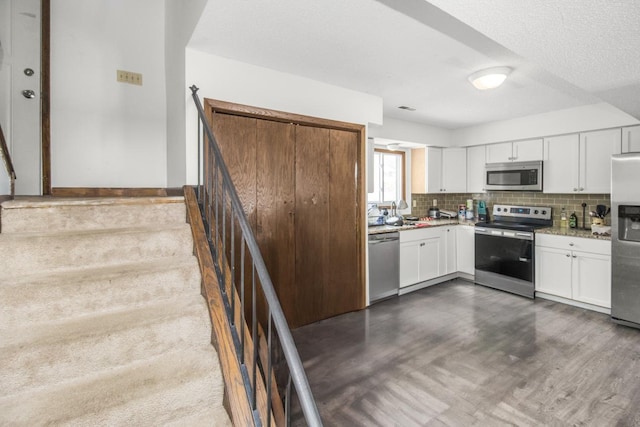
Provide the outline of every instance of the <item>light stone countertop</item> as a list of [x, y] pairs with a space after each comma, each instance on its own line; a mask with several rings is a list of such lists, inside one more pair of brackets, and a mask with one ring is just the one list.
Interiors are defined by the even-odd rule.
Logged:
[[610, 240], [611, 236], [609, 235], [593, 234], [591, 229], [586, 230], [582, 229], [563, 228], [558, 226], [553, 227], [536, 229], [535, 234], [547, 234], [563, 236], [572, 237], [576, 237], [596, 239], [603, 240]]
[[372, 226], [368, 227], [368, 235], [387, 233], [410, 230], [421, 228], [426, 228], [450, 225], [461, 225], [474, 226], [476, 222], [475, 220], [468, 220], [460, 221], [457, 219], [436, 219], [438, 220], [420, 221], [412, 221], [401, 226], [392, 226], [388, 225], [380, 226]]

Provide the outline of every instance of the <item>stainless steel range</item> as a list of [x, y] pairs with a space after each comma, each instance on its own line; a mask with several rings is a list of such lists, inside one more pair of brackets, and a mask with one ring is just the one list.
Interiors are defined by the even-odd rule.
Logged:
[[508, 205], [493, 205], [493, 221], [477, 223], [475, 227], [475, 283], [531, 298], [535, 296], [534, 274], [535, 268], [535, 237], [534, 230], [539, 228], [552, 226], [551, 207], [512, 206]]

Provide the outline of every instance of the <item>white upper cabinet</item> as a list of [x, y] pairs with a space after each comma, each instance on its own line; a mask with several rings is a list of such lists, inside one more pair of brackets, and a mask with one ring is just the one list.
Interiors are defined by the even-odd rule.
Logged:
[[486, 154], [486, 145], [481, 145], [479, 146], [475, 146], [467, 147], [467, 181], [466, 185], [468, 193], [480, 193], [486, 191], [485, 186], [486, 177], [485, 176]]
[[513, 143], [507, 142], [508, 143], [491, 144], [486, 146], [486, 163], [496, 163], [511, 162], [513, 157], [512, 152], [512, 147]]
[[606, 130], [590, 132], [580, 134], [580, 173], [579, 178], [580, 184], [579, 191], [587, 193], [611, 193], [611, 155], [621, 153], [621, 131], [619, 128]]
[[440, 148], [428, 147], [423, 149], [416, 149], [412, 150], [412, 168], [411, 172], [412, 180], [412, 193], [466, 192], [466, 148]]
[[579, 187], [578, 183], [579, 171], [579, 134], [572, 134], [545, 138], [544, 143], [543, 186], [544, 193], [566, 193], [577, 192]]
[[622, 153], [636, 152], [640, 152], [640, 125], [634, 126], [622, 128]]
[[544, 142], [543, 189], [544, 193], [609, 193], [611, 184], [611, 155], [621, 153], [621, 134], [620, 129], [605, 130], [545, 138]]
[[537, 161], [543, 159], [543, 139], [534, 139], [528, 140], [486, 145], [486, 163], [522, 162], [527, 161]]
[[466, 184], [467, 162], [466, 148], [446, 148], [442, 150], [442, 191], [452, 193], [462, 193], [467, 192]]

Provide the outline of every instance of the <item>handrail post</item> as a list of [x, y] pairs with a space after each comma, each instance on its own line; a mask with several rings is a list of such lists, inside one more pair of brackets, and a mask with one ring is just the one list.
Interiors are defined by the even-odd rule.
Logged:
[[[289, 369], [290, 379], [298, 395], [303, 413], [308, 426], [323, 426], [300, 358], [273, 285], [252, 229], [248, 221], [239, 197], [212, 130], [207, 122], [204, 110], [197, 94], [199, 88], [192, 84], [191, 89], [194, 102], [198, 112], [198, 134], [202, 123], [204, 134], [202, 140], [207, 140], [207, 147], [206, 154], [215, 158], [215, 173], [221, 175], [222, 189], [223, 195], [226, 191], [230, 200], [231, 218], [231, 223], [235, 213], [241, 232], [241, 255], [244, 251], [245, 244], [249, 251], [252, 261], [252, 275], [256, 274], [266, 300], [269, 312], [269, 335], [272, 319]], [[258, 340], [255, 305], [256, 301], [255, 288], [256, 281], [254, 276], [252, 281], [254, 288], [252, 299], [253, 306], [253, 336], [254, 346], [253, 375], [256, 376]], [[216, 246], [218, 243], [218, 226], [210, 223], [209, 228], [215, 226]], [[244, 257], [241, 256], [240, 268], [242, 276], [244, 272]], [[256, 390], [247, 393], [248, 398], [254, 399]], [[241, 276], [241, 285], [240, 292], [244, 293], [244, 281]], [[213, 259], [222, 260], [226, 254], [223, 253]], [[244, 302], [239, 308], [244, 319]], [[244, 349], [241, 349], [239, 357], [244, 359]], [[206, 213], [207, 206], [202, 205], [201, 210]], [[214, 184], [217, 190], [218, 181], [214, 179]], [[210, 170], [206, 173], [208, 182], [208, 175], [214, 172]], [[203, 162], [208, 162], [210, 158], [206, 158]], [[255, 399], [251, 406], [255, 408]], [[213, 193], [208, 196], [213, 198]], [[240, 336], [244, 339], [244, 333]], [[248, 362], [241, 360], [243, 364]], [[203, 219], [207, 220], [206, 214]], [[268, 371], [266, 375], [272, 374]], [[233, 235], [229, 238], [234, 239]]]

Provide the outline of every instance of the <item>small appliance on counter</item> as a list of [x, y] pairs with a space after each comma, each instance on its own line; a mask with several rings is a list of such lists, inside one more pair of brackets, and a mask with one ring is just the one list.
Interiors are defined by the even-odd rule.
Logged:
[[440, 217], [440, 210], [439, 208], [434, 206], [435, 207], [431, 207], [428, 212], [428, 216], [434, 219], [439, 219]]
[[478, 203], [478, 220], [481, 221], [487, 221], [487, 210], [485, 201], [481, 200]]
[[457, 213], [452, 211], [444, 210], [440, 210], [440, 218], [455, 219], [457, 215]]

